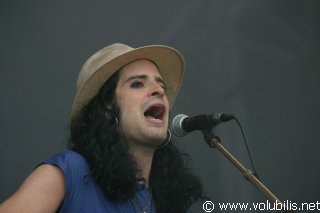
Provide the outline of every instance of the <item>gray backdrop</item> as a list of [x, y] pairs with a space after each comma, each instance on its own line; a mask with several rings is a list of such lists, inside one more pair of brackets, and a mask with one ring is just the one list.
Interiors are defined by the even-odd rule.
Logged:
[[[127, 0], [121, 1], [86, 0], [50, 1], [36, 0], [22, 1], [2, 0], [0, 4], [1, 27], [0, 32], [1, 75], [0, 136], [0, 201], [11, 195], [37, 164], [50, 155], [64, 149], [68, 138], [68, 118], [75, 91], [75, 83], [78, 72], [84, 62], [92, 53], [106, 45], [116, 42], [122, 42], [135, 47], [152, 44], [164, 44], [173, 46], [182, 52], [186, 61], [186, 71], [183, 85], [172, 114], [184, 113], [190, 115], [218, 112], [234, 113], [242, 123], [259, 174], [262, 180], [280, 199], [295, 202], [316, 202], [320, 196], [319, 122], [320, 118], [320, 46], [319, 19], [320, 1], [278, 0], [202, 0], [192, 1], [178, 0], [154, 1], [150, 0], [134, 1]], [[198, 131], [185, 138], [176, 140], [181, 150], [190, 154], [193, 159], [191, 166], [202, 179], [205, 191], [214, 201], [266, 202], [265, 198], [216, 150], [209, 148]], [[250, 166], [247, 153], [238, 127], [234, 121], [219, 126], [214, 130], [229, 150], [246, 165]], [[203, 212], [200, 204], [192, 209], [196, 212]]]

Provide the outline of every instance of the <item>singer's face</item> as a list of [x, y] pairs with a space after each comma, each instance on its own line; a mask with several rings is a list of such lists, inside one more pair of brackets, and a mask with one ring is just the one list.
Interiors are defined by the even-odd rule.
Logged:
[[161, 144], [166, 140], [167, 135], [169, 108], [169, 104], [165, 92], [165, 84], [156, 66], [151, 62], [147, 60], [137, 60], [127, 65], [120, 71], [120, 75], [115, 93], [116, 102], [120, 110], [119, 117], [120, 129], [120, 133], [129, 144], [129, 147], [133, 145], [139, 145], [155, 147]]

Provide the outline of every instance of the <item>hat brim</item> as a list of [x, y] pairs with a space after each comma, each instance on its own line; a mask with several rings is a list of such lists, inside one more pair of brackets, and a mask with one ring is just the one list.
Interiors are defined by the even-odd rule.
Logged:
[[170, 109], [174, 103], [182, 82], [184, 70], [184, 63], [183, 56], [175, 49], [167, 46], [159, 45], [152, 45], [150, 46], [146, 46], [130, 50], [124, 53], [101, 65], [97, 69], [93, 71], [90, 77], [85, 80], [78, 89], [72, 106], [71, 115], [71, 119], [75, 118], [78, 113], [82, 110], [82, 108], [88, 104], [92, 98], [96, 96], [100, 89], [109, 78], [122, 67], [134, 61], [141, 59], [145, 59], [150, 60], [156, 64], [160, 73], [166, 84], [166, 95], [169, 101]]

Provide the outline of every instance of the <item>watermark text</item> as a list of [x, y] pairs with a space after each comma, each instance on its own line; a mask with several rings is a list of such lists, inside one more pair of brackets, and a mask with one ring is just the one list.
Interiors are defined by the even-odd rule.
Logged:
[[287, 200], [282, 203], [278, 202], [273, 203], [268, 201], [264, 202], [251, 203], [229, 202], [222, 202], [214, 203], [211, 201], [205, 201], [202, 206], [204, 211], [206, 212], [221, 211], [253, 211], [253, 212], [260, 211], [280, 211], [284, 210], [284, 211], [288, 210], [297, 211], [319, 211], [320, 209], [320, 203], [319, 201], [307, 203], [300, 203], [292, 202]]

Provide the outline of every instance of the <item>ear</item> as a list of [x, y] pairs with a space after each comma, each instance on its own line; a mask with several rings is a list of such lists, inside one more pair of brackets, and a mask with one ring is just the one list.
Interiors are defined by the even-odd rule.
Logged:
[[106, 108], [111, 111], [112, 109], [112, 103], [105, 103]]
[[105, 116], [107, 119], [111, 119], [112, 117], [112, 113], [111, 112], [112, 108], [112, 104], [110, 103], [105, 103], [104, 105], [105, 105], [104, 109], [105, 113]]

